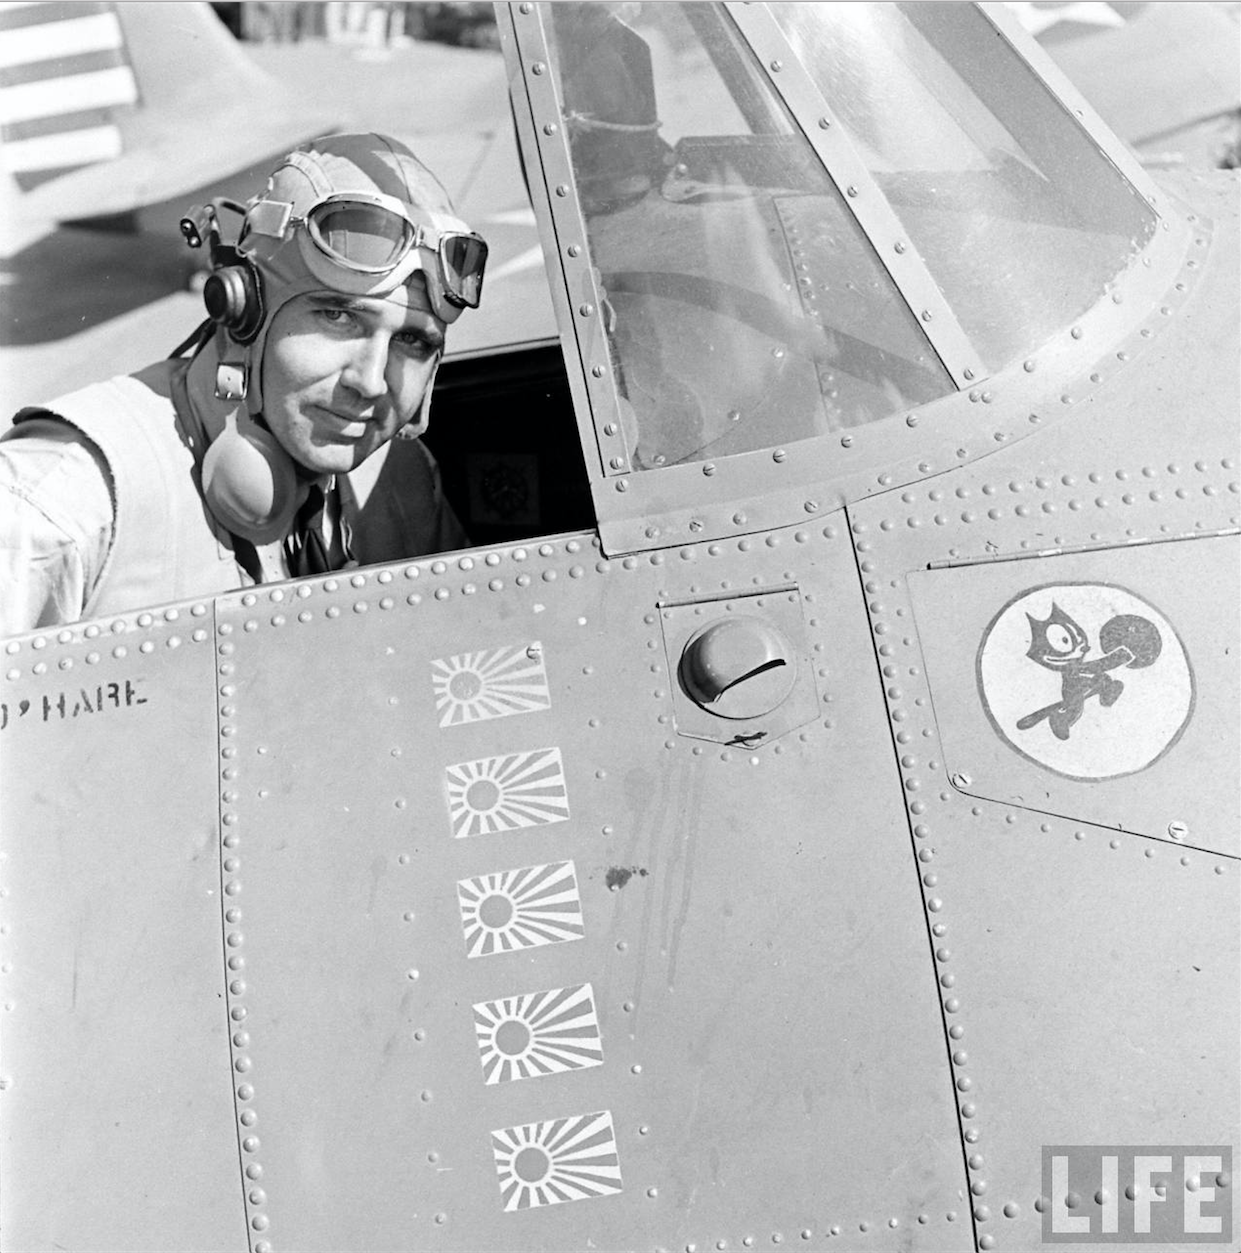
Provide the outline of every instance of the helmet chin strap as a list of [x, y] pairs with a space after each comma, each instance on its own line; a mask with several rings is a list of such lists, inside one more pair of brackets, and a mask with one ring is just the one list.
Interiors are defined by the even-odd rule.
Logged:
[[396, 433], [396, 438], [410, 440], [419, 438], [428, 428], [433, 391], [438, 369], [442, 359], [442, 352], [437, 352], [428, 377], [420, 406], [416, 414]]
[[[212, 516], [231, 533], [258, 545], [284, 538], [301, 498], [296, 464], [271, 433], [258, 423], [247, 409], [250, 357], [248, 346], [239, 345], [221, 328], [215, 338], [214, 401], [227, 404], [220, 430], [200, 458], [202, 496]], [[202, 420], [187, 386], [183, 399], [195, 424], [201, 426]]]
[[[234, 402], [224, 416], [222, 428], [201, 459], [201, 481], [204, 500], [213, 517], [231, 533], [259, 545], [283, 539], [305, 494], [298, 466], [273, 434], [250, 413], [246, 405], [245, 363], [221, 361], [216, 368], [216, 398]], [[437, 353], [417, 412], [398, 435], [406, 439], [418, 438], [428, 427], [433, 388], [441, 357]], [[184, 401], [196, 423], [198, 418], [187, 390]]]

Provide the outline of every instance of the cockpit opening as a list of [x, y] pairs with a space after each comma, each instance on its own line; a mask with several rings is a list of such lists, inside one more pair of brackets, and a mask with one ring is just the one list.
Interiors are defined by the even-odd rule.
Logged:
[[595, 517], [562, 354], [557, 344], [504, 354], [446, 362], [438, 373], [431, 426], [424, 440], [439, 462], [445, 492], [474, 545], [503, 545], [546, 534], [595, 529]]

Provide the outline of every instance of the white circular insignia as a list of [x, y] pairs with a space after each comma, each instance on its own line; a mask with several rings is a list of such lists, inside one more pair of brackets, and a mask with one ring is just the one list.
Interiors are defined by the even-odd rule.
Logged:
[[1145, 770], [1173, 745], [1187, 725], [1195, 700], [1193, 673], [1182, 643], [1167, 619], [1147, 602], [1119, 586], [1094, 583], [1058, 583], [1026, 590], [1004, 606], [990, 623], [979, 646], [976, 667], [980, 696], [990, 721], [1001, 738], [1023, 756], [1052, 771], [1079, 780], [1102, 780]]

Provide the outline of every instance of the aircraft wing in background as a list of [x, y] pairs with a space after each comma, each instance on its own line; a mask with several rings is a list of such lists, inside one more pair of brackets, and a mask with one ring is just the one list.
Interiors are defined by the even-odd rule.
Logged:
[[1241, 65], [1237, 53], [1239, 33], [1236, 16], [1219, 3], [1011, 3], [1006, 5], [1098, 111], [1106, 123], [1148, 163], [1218, 166], [1237, 162], [1241, 111]]
[[0, 5], [0, 161], [19, 190], [22, 215], [47, 221], [146, 228], [133, 215], [172, 200], [181, 209], [195, 190], [210, 187], [222, 194], [277, 155], [318, 134], [339, 128], [347, 121], [285, 87], [254, 64], [206, 3], [180, 4], [33, 3]]

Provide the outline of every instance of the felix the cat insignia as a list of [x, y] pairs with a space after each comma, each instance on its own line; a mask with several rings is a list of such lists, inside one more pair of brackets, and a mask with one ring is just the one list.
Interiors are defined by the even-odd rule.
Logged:
[[1131, 774], [1147, 768], [1173, 745], [1188, 722], [1194, 703], [1194, 680], [1188, 657], [1173, 627], [1161, 613], [1136, 595], [1112, 584], [1066, 583], [1028, 589], [1006, 604], [987, 627], [978, 651], [977, 674], [981, 700], [995, 730], [1016, 752], [1059, 774], [1083, 780], [1099, 780]]

